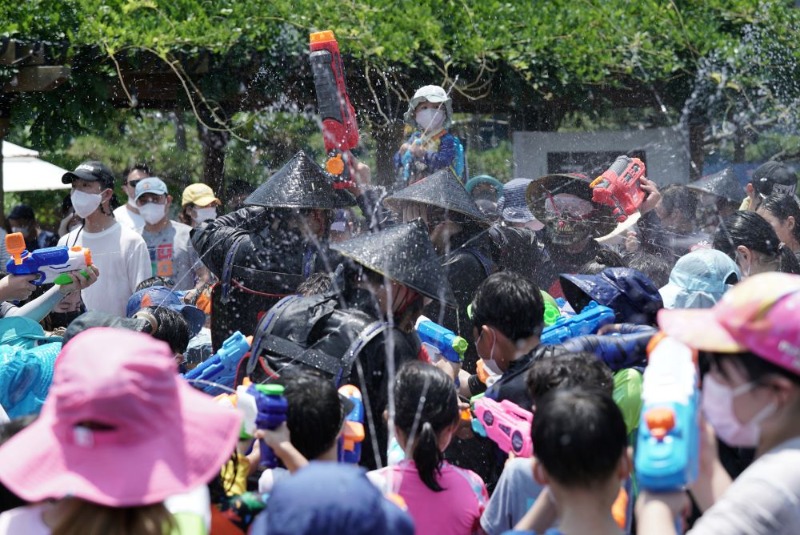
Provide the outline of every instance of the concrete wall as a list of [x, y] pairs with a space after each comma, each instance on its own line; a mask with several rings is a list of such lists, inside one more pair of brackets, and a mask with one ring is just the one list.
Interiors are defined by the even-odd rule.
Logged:
[[605, 161], [612, 161], [616, 155], [625, 154], [642, 158], [646, 165], [648, 177], [660, 185], [688, 182], [690, 165], [688, 134], [670, 127], [644, 130], [585, 132], [576, 133], [536, 132], [515, 132], [513, 136], [514, 177], [536, 178], [550, 173], [589, 170], [592, 164], [596, 165]]

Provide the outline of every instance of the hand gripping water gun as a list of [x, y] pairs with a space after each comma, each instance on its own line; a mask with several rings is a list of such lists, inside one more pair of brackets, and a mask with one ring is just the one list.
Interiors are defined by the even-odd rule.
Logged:
[[697, 358], [697, 353], [684, 344], [672, 338], [660, 334], [650, 343], [648, 365], [644, 373], [642, 398], [643, 406], [638, 432], [635, 459], [635, 471], [641, 488], [652, 491], [670, 491], [682, 489], [693, 482], [698, 476], [699, 442], [699, 429], [698, 414], [699, 404]]
[[184, 378], [197, 388], [213, 396], [219, 395], [227, 389], [233, 388], [237, 369], [240, 362], [250, 348], [252, 337], [245, 337], [241, 332], [237, 331], [225, 340], [220, 348], [216, 353], [196, 367], [184, 374]]
[[499, 402], [487, 397], [483, 393], [471, 398], [472, 411], [475, 417], [472, 421], [472, 428], [475, 434], [492, 439], [505, 453], [512, 453], [518, 457], [531, 457], [533, 453], [533, 445], [531, 437], [531, 430], [533, 414], [508, 400]]
[[6, 236], [6, 248], [11, 257], [6, 264], [6, 272], [15, 275], [39, 274], [39, 278], [31, 282], [36, 285], [51, 283], [62, 285], [74, 282], [68, 273], [78, 271], [85, 277], [90, 278], [85, 269], [93, 264], [90, 250], [79, 246], [70, 247], [64, 246], [49, 247], [30, 252], [25, 249], [25, 243], [23, 233], [11, 233]]
[[637, 211], [644, 199], [645, 193], [641, 190], [640, 178], [644, 176], [646, 171], [644, 163], [639, 159], [621, 155], [615, 161], [608, 170], [591, 182], [593, 202], [604, 204], [611, 207], [618, 222], [623, 222], [630, 215]]
[[357, 147], [359, 140], [359, 132], [355, 112], [349, 99], [338, 44], [332, 30], [310, 33], [310, 61], [313, 73], [319, 111], [321, 117], [324, 146], [328, 156], [325, 168], [334, 178], [334, 187], [341, 189], [355, 186], [350, 177], [352, 173], [351, 164], [347, 160], [349, 151]]
[[464, 338], [457, 335], [452, 331], [437, 324], [425, 316], [420, 316], [416, 323], [415, 328], [422, 343], [431, 358], [431, 362], [436, 362], [442, 357], [451, 362], [458, 363], [462, 362], [466, 351], [468, 347], [468, 343]]
[[554, 324], [544, 329], [540, 338], [541, 344], [554, 345], [561, 344], [566, 340], [576, 336], [596, 333], [601, 326], [614, 322], [615, 316], [614, 311], [608, 307], [600, 305], [591, 300], [579, 313], [572, 316], [563, 316], [557, 319]]
[[355, 385], [347, 384], [339, 388], [339, 393], [350, 400], [354, 406], [352, 410], [345, 417], [344, 427], [342, 435], [339, 439], [338, 446], [338, 461], [346, 463], [358, 464], [361, 456], [361, 444], [365, 438], [364, 419], [364, 408], [360, 390]]

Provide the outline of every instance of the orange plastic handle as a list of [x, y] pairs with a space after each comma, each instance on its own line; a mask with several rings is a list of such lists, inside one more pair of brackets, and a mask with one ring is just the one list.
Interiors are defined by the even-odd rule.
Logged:
[[12, 256], [16, 265], [21, 265], [23, 261], [22, 254], [25, 249], [25, 242], [23, 234], [19, 232], [15, 233], [6, 234], [6, 240], [5, 240], [7, 252]]

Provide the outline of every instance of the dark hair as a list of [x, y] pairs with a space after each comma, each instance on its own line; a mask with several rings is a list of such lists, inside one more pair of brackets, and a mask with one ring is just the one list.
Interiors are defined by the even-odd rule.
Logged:
[[232, 196], [244, 194], [249, 194], [253, 192], [256, 188], [253, 184], [245, 180], [239, 179], [234, 179], [228, 184], [226, 189], [229, 196]]
[[123, 180], [127, 183], [127, 179], [129, 174], [134, 171], [139, 171], [147, 175], [148, 177], [153, 176], [151, 169], [148, 164], [142, 162], [140, 163], [136, 163], [132, 165], [127, 167], [122, 171], [121, 175]]
[[311, 371], [295, 369], [285, 371], [280, 378], [285, 388], [284, 395], [288, 401], [287, 423], [290, 433], [292, 445], [305, 457], [310, 460], [315, 459], [332, 447], [338, 436], [344, 419], [343, 408], [337, 391], [332, 382]]
[[531, 400], [535, 403], [550, 391], [557, 388], [570, 388], [579, 387], [599, 389], [610, 395], [613, 393], [613, 375], [609, 367], [594, 354], [586, 352], [567, 353], [535, 361], [530, 365], [526, 377], [526, 384]]
[[526, 339], [541, 332], [544, 324], [544, 304], [540, 289], [530, 280], [510, 272], [499, 272], [491, 275], [482, 282], [478, 288], [472, 304], [473, 324], [478, 329], [484, 325], [489, 325], [499, 330], [511, 341]]
[[586, 263], [578, 269], [577, 273], [583, 274], [594, 275], [598, 274], [606, 268], [611, 267], [628, 267], [622, 256], [613, 250], [605, 248], [601, 248], [597, 252], [594, 258]]
[[157, 328], [154, 332], [150, 333], [154, 338], [166, 342], [174, 353], [185, 353], [191, 336], [188, 323], [180, 313], [172, 309], [165, 306], [158, 307], [144, 307], [136, 312], [146, 312], [152, 315], [157, 321]]
[[766, 198], [760, 205], [758, 209], [762, 209], [768, 212], [782, 222], [786, 221], [790, 215], [794, 218], [795, 224], [792, 230], [792, 234], [795, 240], [800, 241], [800, 203], [795, 195], [790, 195], [774, 193]]
[[329, 273], [314, 273], [296, 288], [296, 293], [305, 296], [317, 295], [325, 293], [333, 288], [333, 276]]
[[687, 218], [692, 219], [695, 217], [697, 206], [697, 198], [693, 191], [685, 185], [679, 184], [674, 184], [668, 186], [661, 191], [662, 196], [661, 203], [663, 209], [668, 215], [672, 215], [673, 211], [676, 210], [685, 214]]
[[173, 279], [166, 277], [158, 276], [154, 276], [144, 280], [137, 285], [134, 293], [139, 291], [145, 289], [156, 286], [163, 286], [169, 288], [174, 287], [175, 283]]
[[457, 422], [459, 418], [457, 396], [452, 379], [436, 366], [418, 361], [410, 361], [403, 365], [398, 372], [395, 382], [394, 389], [396, 408], [394, 419], [395, 425], [404, 432], [409, 441], [413, 440], [413, 458], [420, 478], [427, 487], [436, 492], [444, 490], [439, 484], [437, 479], [444, 456], [438, 446], [438, 436], [440, 432]]
[[642, 250], [625, 255], [624, 258], [628, 267], [638, 270], [645, 274], [654, 284], [658, 288], [665, 286], [669, 281], [669, 277], [674, 263], [666, 259], [663, 255]]
[[800, 265], [791, 250], [787, 247], [783, 247], [772, 226], [761, 216], [755, 212], [749, 211], [738, 211], [725, 219], [715, 233], [712, 247], [725, 253], [735, 261], [736, 257], [736, 248], [741, 245], [766, 257], [767, 261], [772, 261], [778, 264], [778, 271], [786, 273], [800, 274]]
[[532, 427], [532, 437], [535, 447], [535, 455], [553, 480], [566, 487], [590, 487], [608, 480], [613, 474], [627, 447], [627, 437], [625, 423], [620, 410], [609, 394], [596, 389], [575, 388], [571, 389], [554, 389], [543, 397], [538, 404]]
[[758, 383], [763, 380], [766, 376], [772, 374], [790, 379], [794, 383], [800, 386], [800, 375], [799, 375], [768, 361], [762, 357], [752, 352], [730, 353], [700, 352], [700, 361], [703, 368], [707, 368], [707, 365], [713, 364], [722, 376], [728, 379], [727, 372], [719, 365], [723, 361], [728, 361], [744, 372], [748, 379], [753, 382]]

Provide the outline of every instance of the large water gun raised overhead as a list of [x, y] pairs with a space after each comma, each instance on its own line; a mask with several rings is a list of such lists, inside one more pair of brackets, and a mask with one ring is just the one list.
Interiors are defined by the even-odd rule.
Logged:
[[639, 159], [621, 155], [615, 161], [607, 170], [590, 184], [593, 202], [606, 205], [612, 208], [618, 222], [624, 222], [628, 216], [636, 212], [644, 200], [645, 194], [641, 187], [640, 179], [645, 176], [646, 168], [643, 162]]
[[70, 247], [64, 246], [49, 247], [30, 252], [25, 249], [24, 236], [20, 233], [11, 233], [6, 236], [6, 249], [11, 257], [8, 261], [6, 267], [7, 272], [14, 275], [23, 275], [38, 274], [39, 278], [31, 282], [37, 286], [46, 283], [52, 283], [60, 285], [71, 284], [74, 280], [67, 274], [78, 270], [84, 277], [89, 278], [86, 268], [92, 265], [92, 259], [90, 250], [79, 246]]
[[352, 168], [349, 151], [357, 147], [359, 140], [359, 132], [354, 108], [350, 102], [345, 81], [338, 44], [332, 30], [310, 33], [310, 61], [314, 78], [319, 112], [321, 118], [324, 146], [328, 156], [325, 168], [334, 178], [334, 187], [341, 189], [353, 186], [352, 177]]
[[657, 492], [680, 490], [693, 482], [698, 477], [699, 441], [699, 422], [698, 418], [699, 400], [696, 352], [676, 339], [659, 335], [651, 341], [647, 368], [645, 369], [642, 395], [643, 405], [638, 431], [635, 458], [636, 474], [641, 488]]

